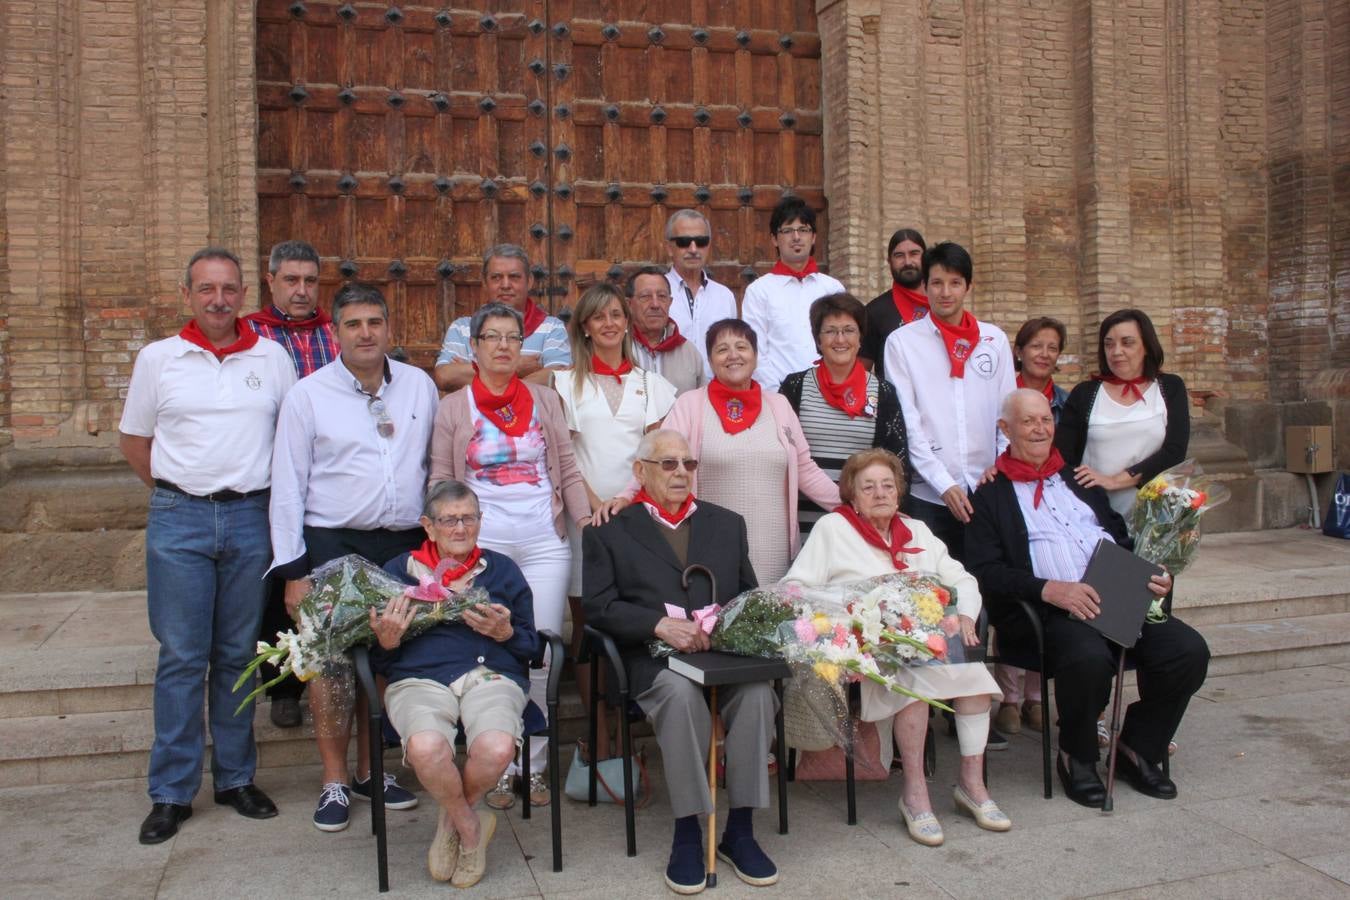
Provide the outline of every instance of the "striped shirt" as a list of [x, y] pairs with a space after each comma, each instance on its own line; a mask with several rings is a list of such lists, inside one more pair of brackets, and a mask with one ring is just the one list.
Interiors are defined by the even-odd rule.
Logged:
[[[566, 327], [560, 319], [549, 315], [532, 334], [525, 338], [521, 350], [522, 354], [536, 355], [540, 366], [545, 368], [570, 367], [572, 363], [570, 348]], [[447, 330], [442, 347], [435, 364], [440, 365], [456, 362], [471, 362], [475, 359], [470, 344], [470, 317], [462, 317], [453, 321]]]
[[[851, 454], [873, 447], [876, 431], [876, 418], [865, 413], [854, 418], [826, 402], [820, 392], [814, 370], [808, 370], [803, 380], [798, 417], [813, 459], [826, 475], [838, 483], [843, 464]], [[798, 521], [804, 539], [818, 519], [831, 510], [824, 510], [802, 494], [798, 506]], [[866, 392], [871, 409], [876, 411], [879, 391], [876, 376], [868, 372]]]
[[1045, 479], [1043, 496], [1039, 508], [1033, 507], [1036, 482], [1014, 482], [1013, 486], [1027, 529], [1033, 573], [1039, 578], [1071, 582], [1081, 581], [1099, 539], [1114, 540], [1100, 525], [1093, 510], [1075, 495], [1058, 474]]

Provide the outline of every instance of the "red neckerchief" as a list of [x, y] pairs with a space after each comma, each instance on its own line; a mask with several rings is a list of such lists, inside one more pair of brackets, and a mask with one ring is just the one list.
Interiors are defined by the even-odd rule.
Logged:
[[272, 326], [294, 330], [313, 330], [332, 322], [329, 314], [320, 309], [316, 310], [314, 314], [304, 319], [297, 319], [285, 316], [278, 308], [273, 305], [253, 313], [245, 318], [251, 321], [255, 321]]
[[744, 390], [732, 390], [715, 377], [708, 385], [707, 396], [726, 433], [733, 435], [752, 427], [762, 410], [762, 394], [760, 384], [752, 381], [750, 387]]
[[[476, 545], [463, 562], [456, 567], [444, 572], [441, 579], [441, 585], [447, 587], [471, 571], [478, 563], [482, 555], [481, 549]], [[441, 561], [441, 557], [436, 543], [430, 539], [426, 539], [421, 546], [411, 552], [411, 557], [434, 571]]]
[[1128, 397], [1132, 394], [1141, 402], [1144, 398], [1140, 385], [1148, 384], [1152, 380], [1144, 376], [1132, 379], [1121, 379], [1113, 374], [1093, 375], [1094, 380], [1116, 385], [1124, 385], [1123, 396]]
[[831, 406], [841, 410], [851, 418], [858, 416], [867, 404], [866, 388], [867, 382], [867, 372], [856, 359], [852, 370], [842, 383], [838, 384], [833, 383], [828, 369], [822, 360], [816, 360], [816, 381], [823, 399]]
[[650, 510], [655, 512], [664, 521], [672, 527], [677, 527], [691, 514], [694, 501], [694, 496], [691, 492], [674, 514], [669, 513], [662, 507], [646, 492], [645, 488], [641, 488], [634, 497], [634, 502], [641, 502]]
[[1039, 467], [1011, 456], [1011, 448], [1005, 449], [995, 460], [996, 469], [1014, 482], [1030, 482], [1034, 480], [1037, 484], [1033, 501], [1033, 509], [1038, 508], [1043, 496], [1045, 479], [1059, 472], [1065, 465], [1061, 452], [1052, 446], [1049, 456]]
[[216, 348], [202, 331], [195, 318], [187, 323], [181, 331], [179, 336], [185, 340], [210, 352], [219, 360], [223, 360], [227, 355], [248, 350], [255, 346], [259, 339], [258, 334], [249, 328], [242, 328], [237, 319], [234, 325], [237, 340], [223, 348]]
[[924, 293], [906, 288], [895, 282], [892, 287], [891, 295], [896, 308], [902, 320], [906, 324], [929, 315], [930, 311], [928, 298]]
[[680, 333], [677, 322], [668, 319], [668, 324], [672, 329], [672, 333], [654, 345], [649, 342], [638, 328], [632, 329], [632, 337], [640, 345], [653, 354], [669, 352], [677, 348], [686, 342], [686, 338]]
[[908, 566], [900, 559], [904, 553], [915, 554], [922, 552], [922, 548], [905, 546], [913, 537], [911, 530], [903, 522], [902, 518], [897, 514], [892, 517], [889, 529], [889, 543], [886, 542], [873, 524], [859, 515], [851, 506], [845, 504], [837, 507], [834, 511], [844, 517], [867, 544], [882, 550], [889, 555], [897, 571], [904, 571]]
[[521, 437], [528, 429], [534, 406], [533, 396], [524, 382], [514, 375], [503, 394], [495, 396], [482, 381], [477, 373], [470, 384], [475, 404], [481, 413], [505, 433], [513, 437]]
[[[1052, 378], [1048, 378], [1045, 386], [1041, 391], [1047, 399], [1053, 403], [1054, 397], [1054, 384]], [[1019, 372], [1016, 377], [1016, 385], [1019, 389], [1028, 387], [1025, 383], [1022, 373]]]
[[547, 317], [547, 313], [531, 299], [528, 299], [523, 318], [524, 332], [524, 337], [528, 338], [542, 325]]
[[977, 319], [967, 311], [963, 311], [961, 322], [956, 326], [949, 325], [937, 316], [930, 316], [931, 320], [937, 328], [946, 348], [951, 363], [950, 376], [956, 378], [963, 378], [965, 362], [969, 357], [979, 340], [979, 329]]
[[809, 257], [806, 263], [800, 271], [791, 268], [780, 259], [775, 263], [774, 267], [770, 270], [769, 274], [785, 275], [801, 281], [810, 274], [814, 274], [819, 272], [816, 262], [813, 257]]
[[611, 367], [597, 356], [593, 355], [591, 361], [592, 372], [596, 375], [602, 376], [609, 375], [615, 377], [616, 381], [622, 384], [622, 376], [634, 370], [631, 360], [623, 359], [618, 367]]

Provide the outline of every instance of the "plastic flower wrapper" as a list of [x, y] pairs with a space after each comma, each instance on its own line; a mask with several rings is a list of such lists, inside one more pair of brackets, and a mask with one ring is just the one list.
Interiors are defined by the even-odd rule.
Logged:
[[[1187, 459], [1141, 486], [1127, 523], [1129, 532], [1134, 541], [1134, 554], [1163, 567], [1175, 578], [1186, 568], [1199, 546], [1201, 537], [1200, 522], [1204, 513], [1229, 499], [1230, 493], [1227, 487], [1204, 478], [1201, 468], [1193, 459]], [[1146, 621], [1153, 623], [1166, 621], [1160, 597], [1152, 602]]]
[[[311, 573], [312, 586], [297, 608], [296, 629], [278, 633], [276, 643], [258, 642], [256, 658], [244, 669], [234, 686], [235, 693], [247, 683], [265, 661], [279, 668], [279, 676], [258, 686], [243, 699], [236, 710], [237, 715], [256, 697], [291, 673], [304, 682], [325, 675], [341, 683], [324, 687], [331, 692], [332, 716], [341, 720], [343, 707], [350, 714], [351, 704], [341, 699], [354, 694], [348, 651], [359, 644], [371, 645], [376, 640], [370, 625], [370, 609], [381, 609], [392, 599], [403, 595], [416, 601], [415, 614], [404, 635], [404, 641], [440, 624], [461, 621], [464, 611], [478, 604], [490, 602], [486, 590], [476, 587], [457, 593], [440, 586], [441, 575], [456, 563], [444, 559], [433, 574], [411, 587], [359, 555], [350, 554], [320, 566]], [[328, 725], [316, 721], [316, 731], [323, 731]]]
[[[795, 617], [795, 585], [779, 584], [772, 588], [757, 588], [741, 593], [723, 605], [709, 605], [687, 615], [682, 607], [666, 604], [667, 615], [676, 618], [691, 618], [710, 634], [711, 650], [747, 656], [774, 658], [781, 656], [777, 635], [779, 626]], [[653, 639], [647, 645], [652, 658], [664, 658], [675, 652], [673, 647], [661, 640]]]

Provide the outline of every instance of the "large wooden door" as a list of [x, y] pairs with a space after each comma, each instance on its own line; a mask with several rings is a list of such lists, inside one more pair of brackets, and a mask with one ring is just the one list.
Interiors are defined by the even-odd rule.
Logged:
[[787, 189], [824, 211], [819, 55], [812, 0], [613, 2], [594, 0], [503, 0], [467, 8], [414, 4], [259, 0], [257, 13], [259, 247], [290, 238], [308, 239], [321, 253], [325, 301], [340, 282], [356, 278], [381, 285], [392, 303], [395, 337], [418, 365], [430, 366], [448, 322], [479, 305], [481, 251], [497, 242], [519, 243], [531, 254], [539, 300], [554, 310], [570, 305], [579, 287], [642, 262], [665, 262], [663, 222], [678, 207], [696, 206], [714, 222], [714, 275], [738, 292], [774, 259], [767, 233], [769, 211]]

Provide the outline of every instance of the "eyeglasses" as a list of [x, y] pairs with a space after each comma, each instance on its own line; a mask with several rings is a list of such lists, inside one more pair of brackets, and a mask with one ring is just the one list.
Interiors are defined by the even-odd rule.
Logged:
[[670, 239], [678, 247], [682, 249], [687, 249], [692, 243], [700, 248], [706, 248], [710, 242], [710, 235], [698, 235], [696, 236], [677, 236]]
[[777, 232], [779, 236], [788, 237], [796, 235], [807, 236], [813, 233], [814, 229], [810, 226], [792, 226], [780, 228]]
[[476, 526], [482, 518], [481, 514], [468, 514], [457, 516], [444, 516], [429, 518], [436, 526], [449, 529], [462, 526], [469, 528]]
[[524, 339], [523, 335], [519, 333], [500, 334], [494, 331], [489, 331], [478, 334], [477, 341], [488, 344], [497, 344], [506, 343], [512, 345], [521, 345]]
[[642, 459], [641, 462], [657, 465], [665, 472], [674, 472], [682, 464], [687, 472], [693, 473], [697, 468], [699, 463], [698, 459], [688, 458], [683, 459], [669, 458], [664, 458], [659, 460], [653, 459]]
[[368, 399], [368, 409], [374, 418], [379, 436], [387, 439], [392, 437], [395, 432], [395, 424], [383, 400], [371, 395]]
[[858, 328], [854, 326], [848, 326], [840, 328], [836, 327], [824, 328], [821, 332], [821, 336], [828, 339], [842, 336], [848, 338], [857, 337], [860, 333]]

